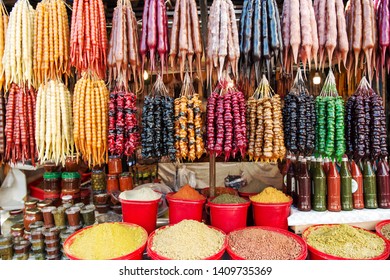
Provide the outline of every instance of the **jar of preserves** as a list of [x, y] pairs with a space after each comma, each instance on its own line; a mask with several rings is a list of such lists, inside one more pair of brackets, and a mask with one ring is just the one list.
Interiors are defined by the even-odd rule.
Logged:
[[110, 174], [108, 175], [107, 176], [107, 193], [111, 193], [114, 192], [119, 191], [119, 183], [118, 176], [116, 175]]
[[129, 172], [125, 172], [120, 175], [119, 180], [120, 191], [122, 192], [128, 190], [132, 190], [133, 188], [133, 180]]
[[43, 176], [44, 180], [44, 191], [47, 193], [60, 193], [61, 191], [61, 173], [59, 172], [45, 172]]
[[38, 221], [43, 221], [43, 216], [41, 210], [37, 208], [33, 209], [26, 210], [26, 212], [24, 218], [24, 226], [25, 230], [30, 231], [30, 225], [35, 222]]
[[65, 172], [63, 173], [62, 174], [62, 191], [67, 190], [80, 190], [81, 178], [81, 177], [80, 173], [76, 172]]
[[91, 176], [91, 184], [92, 190], [95, 194], [97, 193], [101, 193], [105, 192], [106, 188], [106, 180], [105, 173], [101, 170], [93, 170]]
[[121, 157], [117, 156], [110, 156], [108, 160], [108, 173], [110, 174], [114, 174], [119, 175], [121, 172], [122, 174], [122, 161]]
[[24, 233], [24, 224], [22, 223], [18, 224], [16, 224], [11, 227], [11, 234], [14, 239], [17, 238], [22, 238]]
[[34, 199], [30, 199], [32, 200], [25, 201], [24, 206], [25, 206], [24, 211], [24, 212], [29, 209], [33, 209], [37, 207], [38, 200]]
[[43, 208], [47, 207], [52, 206], [52, 201], [50, 200], [45, 200], [41, 201], [37, 203], [37, 207], [42, 210]]
[[65, 213], [66, 213], [69, 226], [73, 227], [79, 225], [81, 220], [80, 219], [80, 208], [75, 206], [73, 206], [65, 211]]
[[79, 169], [79, 163], [76, 155], [70, 155], [72, 156], [68, 156], [65, 161], [65, 170], [68, 172], [77, 172]]

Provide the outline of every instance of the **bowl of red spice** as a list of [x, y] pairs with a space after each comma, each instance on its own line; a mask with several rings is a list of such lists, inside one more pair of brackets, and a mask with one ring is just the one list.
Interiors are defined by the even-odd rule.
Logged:
[[172, 225], [177, 223], [185, 219], [195, 220], [201, 222], [202, 220], [203, 209], [206, 201], [206, 197], [200, 194], [194, 189], [189, 185], [184, 185], [179, 191], [175, 193], [169, 193], [165, 196], [169, 206], [169, 223]]

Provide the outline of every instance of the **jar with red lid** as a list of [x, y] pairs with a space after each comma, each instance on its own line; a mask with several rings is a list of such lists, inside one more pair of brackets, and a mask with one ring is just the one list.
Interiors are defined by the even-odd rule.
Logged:
[[120, 175], [118, 174], [122, 173], [122, 161], [121, 157], [117, 156], [110, 156], [108, 160], [108, 173], [111, 174]]
[[30, 225], [35, 222], [38, 221], [43, 221], [43, 216], [41, 210], [37, 208], [33, 208], [35, 209], [30, 209], [26, 210], [24, 218], [24, 226], [25, 230], [30, 231]]
[[61, 191], [61, 173], [59, 172], [45, 172], [43, 176], [44, 180], [44, 188], [43, 188], [45, 193], [60, 193]]
[[67, 190], [80, 190], [81, 178], [81, 177], [80, 173], [76, 172], [66, 172], [62, 173], [62, 183], [61, 181], [62, 187], [62, 191]]
[[119, 178], [120, 191], [122, 192], [128, 190], [132, 190], [133, 188], [133, 181], [132, 177], [129, 172], [124, 172], [126, 173], [122, 173]]
[[79, 163], [76, 155], [70, 155], [72, 156], [68, 156], [65, 161], [65, 170], [68, 172], [77, 172], [79, 169]]
[[117, 175], [109, 174], [107, 176], [107, 193], [111, 193], [117, 191], [119, 191], [119, 182], [118, 177]]

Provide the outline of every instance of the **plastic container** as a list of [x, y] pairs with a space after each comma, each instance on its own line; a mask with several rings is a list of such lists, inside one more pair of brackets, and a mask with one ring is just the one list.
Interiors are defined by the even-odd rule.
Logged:
[[50, 207], [45, 207], [41, 210], [43, 214], [43, 219], [45, 227], [49, 228], [54, 226], [54, 218], [52, 212], [52, 211], [56, 209], [56, 207], [52, 206], [48, 206]]
[[266, 226], [284, 229], [284, 230], [288, 230], [288, 221], [287, 219], [290, 214], [290, 208], [293, 201], [291, 197], [289, 202], [281, 203], [261, 203], [252, 201], [253, 212], [254, 224], [257, 226]]
[[[155, 235], [155, 231], [153, 231], [150, 235], [147, 242], [147, 253], [149, 257], [153, 260], [173, 260], [169, 258], [160, 255], [152, 249], [153, 241], [153, 239]], [[220, 232], [224, 235], [225, 235], [225, 240], [223, 245], [221, 249], [215, 254], [202, 260], [220, 260], [225, 252], [227, 245], [227, 241], [226, 234], [221, 230], [212, 226], [207, 226]], [[165, 226], [158, 229], [161, 230], [165, 228], [169, 226]]]
[[[309, 253], [309, 259], [314, 260], [356, 260], [354, 259], [344, 258], [327, 254], [318, 250], [307, 244], [308, 249]], [[366, 260], [385, 260], [389, 257], [390, 251], [390, 243], [385, 241], [385, 248], [383, 252], [383, 253], [376, 257], [368, 259], [363, 259]], [[326, 224], [322, 225], [315, 225], [308, 228], [302, 233], [302, 238], [306, 241], [307, 241], [307, 237], [312, 229], [314, 228], [318, 228], [324, 226], [335, 226], [332, 224]], [[357, 227], [353, 227], [358, 228], [364, 230], [366, 229], [364, 229]], [[365, 230], [371, 233], [373, 232], [367, 230]], [[378, 233], [377, 235], [382, 238]], [[377, 233], [372, 233], [375, 234]]]
[[[263, 226], [255, 226], [253, 227], [247, 227], [246, 229], [254, 228], [258, 228], [264, 230], [266, 230], [272, 232], [276, 232], [292, 238], [300, 245], [301, 249], [301, 251], [299, 255], [295, 260], [305, 260], [307, 257], [308, 253], [306, 241], [297, 235], [290, 232], [289, 231], [278, 228], [269, 227]], [[235, 253], [234, 252], [229, 244], [229, 239], [227, 236], [227, 247], [226, 249], [228, 253], [233, 260], [245, 260], [244, 258], [240, 256]], [[234, 231], [237, 231], [242, 230], [246, 228], [241, 228], [236, 230]]]
[[[117, 258], [113, 258], [112, 260], [142, 260], [143, 253], [145, 249], [148, 239], [146, 239], [139, 247], [132, 252], [130, 252], [127, 254]], [[94, 226], [88, 226], [74, 233], [67, 238], [63, 246], [63, 250], [67, 257], [71, 260], [81, 260], [70, 253], [69, 249], [77, 235], [78, 235], [85, 230]], [[138, 225], [130, 223], [123, 222], [119, 223], [130, 227], [138, 227]], [[147, 234], [146, 232], [145, 230], [145, 234]]]
[[198, 200], [190, 200], [176, 199], [171, 197], [173, 193], [165, 195], [167, 200], [169, 208], [169, 224], [172, 225], [178, 223], [183, 220], [187, 219], [194, 220], [201, 222], [202, 218], [203, 209], [206, 199]]
[[162, 198], [157, 198], [159, 199], [148, 201], [140, 201], [128, 200], [120, 199], [122, 207], [123, 222], [136, 224], [144, 228], [149, 234], [156, 229], [157, 219], [157, 212], [159, 203]]
[[53, 249], [51, 248], [58, 248], [60, 244], [60, 239], [56, 239], [58, 240], [45, 240], [44, 242], [46, 246], [47, 250], [49, 248]]
[[15, 254], [29, 253], [31, 245], [31, 243], [30, 242], [26, 240], [23, 240], [19, 242], [14, 244], [14, 248]]
[[209, 208], [210, 214], [211, 225], [222, 230], [227, 234], [234, 230], [239, 228], [246, 227], [247, 221], [247, 215], [249, 207], [251, 203], [250, 200], [244, 203], [226, 204], [217, 204], [209, 201], [205, 207]]
[[13, 245], [11, 244], [7, 244], [9, 245], [1, 245], [0, 248], [0, 260], [12, 260], [14, 251], [13, 250]]

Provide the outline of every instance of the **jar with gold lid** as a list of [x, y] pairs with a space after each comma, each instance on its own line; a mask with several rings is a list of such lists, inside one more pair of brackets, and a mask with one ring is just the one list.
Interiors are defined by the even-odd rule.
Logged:
[[50, 200], [44, 200], [37, 203], [37, 208], [41, 209], [41, 210], [46, 207], [52, 206], [52, 201]]
[[37, 207], [38, 200], [34, 199], [30, 199], [32, 200], [25, 201], [24, 206], [25, 206], [24, 211], [24, 212], [29, 209], [33, 209]]
[[35, 209], [30, 209], [26, 210], [24, 218], [24, 224], [25, 230], [30, 231], [30, 225], [35, 222], [38, 221], [43, 221], [43, 216], [41, 210], [37, 208], [33, 208]]
[[22, 223], [18, 223], [20, 224], [16, 224], [11, 227], [11, 234], [14, 239], [20, 237], [22, 238], [24, 233], [24, 224]]

